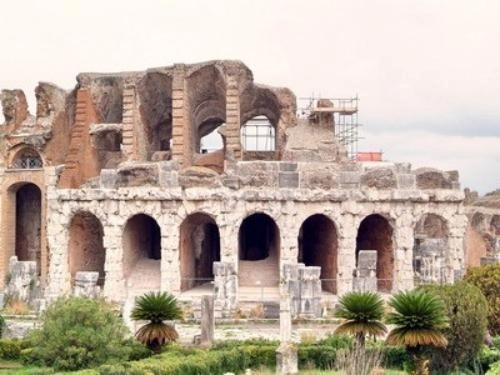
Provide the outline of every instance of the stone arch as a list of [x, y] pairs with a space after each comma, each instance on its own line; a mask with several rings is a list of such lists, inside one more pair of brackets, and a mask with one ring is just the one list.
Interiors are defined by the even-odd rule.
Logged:
[[490, 222], [490, 232], [495, 236], [500, 236], [500, 215], [493, 215]]
[[259, 212], [247, 216], [242, 222], [239, 229], [239, 282], [241, 286], [274, 286], [278, 285], [279, 279], [280, 237], [279, 229], [275, 221], [269, 215]]
[[123, 247], [123, 273], [133, 287], [152, 289], [160, 287], [161, 236], [161, 231], [159, 226], [155, 219], [148, 215], [140, 213], [133, 216], [128, 219], [124, 227], [122, 243]]
[[79, 211], [72, 218], [69, 227], [69, 244], [68, 242], [69, 267], [73, 285], [75, 277], [77, 271], [98, 272], [99, 274], [97, 285], [104, 286], [105, 278], [105, 269], [104, 271], [106, 253], [103, 243], [103, 227], [99, 219], [91, 213], [86, 211]]
[[[147, 72], [137, 85], [137, 91], [141, 104], [139, 108], [140, 115], [144, 128], [146, 148], [148, 151], [148, 159], [169, 159], [170, 145], [172, 138], [172, 76], [164, 72], [157, 71]], [[166, 155], [161, 156], [162, 153]]]
[[181, 291], [187, 290], [199, 285], [207, 283], [213, 280], [214, 276], [213, 271], [213, 262], [220, 261], [220, 236], [218, 227], [214, 219], [207, 214], [199, 212], [191, 214], [184, 219], [180, 227], [180, 237], [179, 250], [181, 277]]
[[364, 218], [359, 225], [356, 241], [356, 264], [358, 267], [358, 256], [360, 250], [377, 250], [376, 274], [378, 290], [384, 292], [391, 292], [393, 287], [394, 267], [394, 259], [393, 228], [385, 217], [379, 214], [371, 214]]
[[8, 189], [12, 202], [8, 205], [14, 212], [15, 223], [14, 236], [14, 253], [18, 258], [19, 261], [35, 261], [37, 266], [38, 274], [41, 274], [42, 249], [41, 248], [42, 240], [41, 236], [42, 228], [42, 200], [41, 189], [34, 183], [21, 182], [13, 185]]
[[39, 169], [43, 167], [43, 160], [40, 154], [36, 150], [31, 147], [20, 147], [12, 156], [11, 161], [10, 159], [9, 167], [13, 169]]
[[475, 212], [472, 217], [470, 221], [470, 226], [475, 230], [479, 232], [485, 231], [484, 230], [486, 226], [486, 224], [485, 215], [479, 212]]
[[337, 290], [337, 277], [338, 267], [337, 263], [338, 251], [338, 239], [337, 230], [333, 221], [323, 214], [316, 214], [307, 218], [301, 225], [298, 238], [298, 262], [303, 263], [307, 266], [321, 266], [320, 278], [322, 279], [322, 289], [335, 294]]
[[418, 282], [442, 282], [444, 277], [445, 259], [448, 246], [449, 229], [446, 221], [442, 216], [432, 213], [426, 213], [420, 218], [415, 227], [413, 257], [413, 271]]

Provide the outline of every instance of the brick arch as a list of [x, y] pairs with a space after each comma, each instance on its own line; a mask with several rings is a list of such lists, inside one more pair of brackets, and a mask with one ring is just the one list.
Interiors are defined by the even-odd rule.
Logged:
[[239, 263], [239, 281], [241, 286], [252, 286], [256, 285], [267, 286], [277, 286], [279, 281], [280, 245], [280, 231], [278, 226], [273, 218], [265, 213], [261, 212], [256, 212], [244, 218], [239, 228], [238, 237]]
[[336, 225], [330, 218], [322, 214], [315, 214], [308, 217], [302, 224], [299, 231], [298, 242], [298, 262], [303, 263], [307, 266], [321, 266], [322, 289], [336, 294], [337, 288], [337, 277], [338, 267], [337, 263], [338, 255], [338, 237]]
[[104, 233], [101, 221], [93, 214], [87, 211], [79, 211], [72, 216], [69, 226], [69, 240], [68, 245], [69, 263], [69, 267], [72, 283], [73, 284], [75, 277], [77, 271], [91, 271], [99, 273], [98, 286], [104, 286], [105, 278], [104, 266], [105, 266], [106, 251], [103, 244], [103, 239]]
[[394, 230], [388, 219], [383, 215], [375, 213], [367, 216], [360, 222], [356, 239], [356, 264], [358, 264], [358, 256], [360, 250], [377, 250], [377, 258], [376, 273], [378, 290], [384, 292], [391, 292], [393, 286], [394, 270], [394, 242], [393, 238]]
[[203, 212], [196, 212], [188, 215], [183, 221], [180, 226], [179, 245], [179, 256], [181, 275], [181, 290], [187, 290], [199, 285], [208, 283], [213, 280], [213, 262], [220, 261], [220, 236], [219, 229], [214, 219], [210, 215]]
[[16, 169], [38, 169], [43, 167], [44, 161], [42, 155], [36, 150], [32, 147], [25, 145], [21, 145], [10, 151], [9, 156], [8, 164], [9, 168]]

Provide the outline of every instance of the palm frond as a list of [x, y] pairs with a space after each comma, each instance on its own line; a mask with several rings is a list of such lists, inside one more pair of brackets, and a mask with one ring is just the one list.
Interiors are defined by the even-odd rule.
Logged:
[[397, 326], [391, 331], [386, 339], [387, 343], [397, 345], [404, 345], [408, 347], [424, 346], [428, 345], [430, 346], [443, 347], [447, 345], [447, 340], [440, 330], [447, 327], [448, 321], [445, 305], [440, 298], [430, 292], [422, 290], [413, 290], [415, 291], [402, 292], [393, 296], [389, 304], [394, 310], [387, 315], [387, 323]]
[[158, 323], [167, 320], [171, 320], [180, 319], [182, 316], [182, 312], [177, 303], [177, 300], [171, 295], [165, 292], [151, 292], [143, 295], [136, 299], [135, 307], [132, 311], [131, 316], [132, 320], [148, 320], [154, 323]]

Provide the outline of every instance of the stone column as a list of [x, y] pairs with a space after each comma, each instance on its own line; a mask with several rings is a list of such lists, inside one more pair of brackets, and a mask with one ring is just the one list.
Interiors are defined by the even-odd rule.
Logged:
[[240, 160], [241, 158], [240, 126], [240, 107], [238, 83], [236, 77], [232, 76], [227, 76], [226, 97], [226, 158]]
[[182, 167], [186, 167], [187, 162], [185, 156], [185, 143], [186, 145], [185, 134], [186, 122], [188, 122], [188, 118], [186, 118], [186, 104], [185, 81], [185, 64], [176, 64], [174, 67], [174, 72], [172, 84], [172, 159], [178, 162]]
[[353, 290], [359, 291], [372, 292], [377, 292], [377, 278], [376, 274], [377, 256], [377, 250], [360, 250], [358, 254], [358, 266], [356, 270], [355, 276], [353, 280]]
[[211, 346], [214, 340], [215, 323], [214, 314], [214, 295], [203, 295], [201, 301], [201, 334], [200, 341], [201, 345], [207, 346]]
[[356, 230], [352, 222], [353, 220], [352, 216], [347, 215], [341, 219], [345, 221], [343, 227], [339, 230], [338, 247], [338, 258], [337, 294], [342, 295], [352, 290], [353, 274], [356, 267], [355, 262], [356, 240]]
[[215, 306], [217, 310], [219, 310], [222, 316], [230, 316], [236, 306], [237, 300], [237, 287], [238, 281], [234, 265], [230, 263], [218, 262], [213, 262], [214, 282]]
[[280, 303], [280, 345], [276, 352], [276, 374], [283, 375], [298, 374], [298, 366], [297, 347], [292, 341], [292, 326], [290, 306], [290, 297], [288, 293], [281, 294]]

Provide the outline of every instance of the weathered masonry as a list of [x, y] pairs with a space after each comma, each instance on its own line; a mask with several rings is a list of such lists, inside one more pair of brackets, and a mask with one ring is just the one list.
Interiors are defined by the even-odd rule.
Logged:
[[110, 74], [86, 73], [78, 75], [76, 88], [69, 92], [44, 82], [36, 88], [37, 107], [35, 117], [29, 114], [23, 91], [3, 89], [1, 97], [5, 122], [2, 127], [0, 269], [4, 281], [11, 255], [22, 261], [34, 261], [47, 297], [72, 292], [85, 278], [85, 273], [94, 272], [94, 281], [106, 297], [123, 302], [147, 290], [163, 289], [179, 295], [215, 288], [216, 303], [230, 311], [250, 288], [258, 287], [270, 295], [280, 286], [287, 287], [297, 304], [295, 311], [308, 309], [302, 299], [341, 294], [354, 288], [373, 288], [385, 293], [410, 287], [416, 282], [451, 282], [461, 276], [465, 268], [464, 235], [467, 224], [457, 173], [426, 168], [414, 170], [407, 164], [355, 162], [336, 138], [333, 113], [339, 110], [331, 100], [315, 100], [310, 116], [297, 116], [296, 99], [291, 90], [255, 84], [250, 70], [239, 61], [216, 61], [191, 65], [180, 64], [138, 72]]

